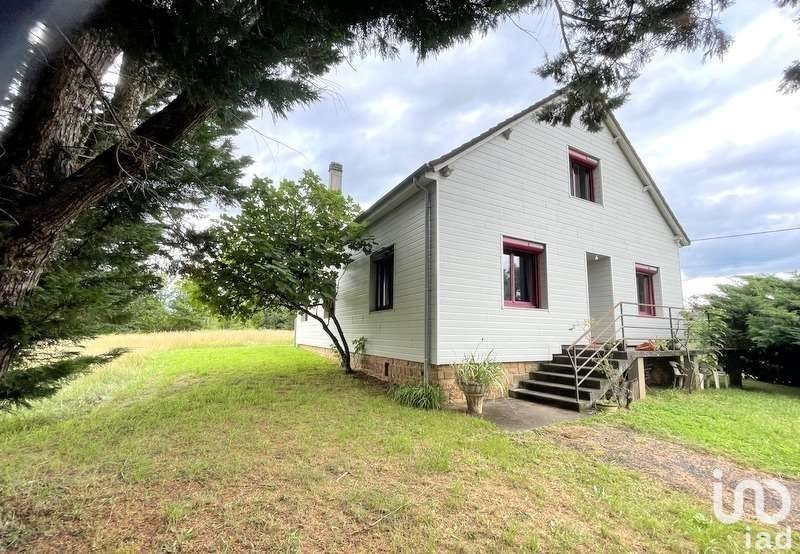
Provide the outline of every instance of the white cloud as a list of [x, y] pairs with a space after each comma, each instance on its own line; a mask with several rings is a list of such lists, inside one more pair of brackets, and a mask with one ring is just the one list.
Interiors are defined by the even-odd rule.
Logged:
[[723, 284], [730, 284], [735, 282], [735, 278], [730, 276], [719, 276], [687, 278], [684, 275], [683, 286], [684, 298], [688, 301], [693, 298], [712, 293], [717, 291], [717, 286]]
[[[691, 278], [687, 278], [684, 274], [683, 283], [683, 288], [684, 296], [687, 301], [694, 297], [698, 300], [704, 295], [718, 292], [718, 285], [734, 284], [738, 282], [737, 276], [710, 276]], [[789, 279], [795, 275], [789, 272], [779, 272], [772, 274], [782, 279]], [[749, 272], [741, 274], [741, 276], [754, 275], [758, 273]]]
[[[800, 135], [800, 95], [777, 94], [777, 78], [800, 49], [800, 38], [788, 12], [741, 2], [722, 13], [723, 26], [734, 34], [735, 42], [723, 61], [701, 62], [701, 52], [682, 52], [657, 56], [634, 85], [630, 100], [617, 115], [690, 235], [700, 237], [800, 224], [800, 187], [795, 176], [800, 174]], [[413, 53], [402, 47], [399, 59], [383, 60], [371, 55], [339, 66], [322, 80], [329, 93], [307, 109], [292, 111], [286, 120], [259, 119], [251, 124], [303, 153], [266, 141], [247, 129], [236, 141], [240, 151], [257, 159], [250, 173], [264, 176], [296, 178], [307, 167], [325, 175], [331, 159], [344, 163], [344, 190], [367, 206], [424, 162], [452, 149], [552, 91], [554, 84], [540, 80], [530, 71], [541, 62], [542, 43], [552, 55], [560, 38], [552, 13], [539, 17], [522, 17], [518, 23], [538, 37], [534, 39], [509, 22], [488, 34], [418, 63]], [[788, 233], [750, 239], [699, 242], [681, 252], [687, 277], [687, 295], [705, 292], [721, 275], [764, 270], [785, 270], [800, 265], [796, 247]]]
[[384, 95], [384, 96], [367, 104], [366, 108], [372, 117], [375, 124], [371, 126], [364, 131], [364, 135], [366, 139], [372, 139], [386, 134], [394, 128], [411, 106], [410, 102], [404, 98], [399, 97], [395, 95]]
[[[717, 85], [747, 74], [749, 68], [758, 67], [768, 69], [768, 73], [777, 75], [780, 69], [796, 57], [796, 53], [800, 45], [800, 37], [788, 11], [772, 8], [761, 13], [743, 26], [733, 32], [733, 43], [722, 59], [713, 58], [704, 61], [698, 52], [686, 52], [682, 51], [656, 57], [646, 69], [644, 77], [652, 77], [655, 82], [664, 82], [664, 76], [668, 75], [670, 81], [687, 82], [698, 88]], [[640, 100], [648, 100], [646, 95], [657, 92], [657, 87], [637, 91]], [[691, 91], [687, 90], [687, 100], [698, 100], [691, 97]], [[728, 27], [723, 21], [723, 27]]]
[[764, 193], [763, 189], [755, 187], [737, 186], [735, 188], [714, 193], [702, 195], [704, 202], [714, 205], [718, 204], [724, 201], [733, 200], [741, 200]]
[[457, 115], [456, 120], [458, 124], [466, 126], [473, 125], [485, 115], [486, 109], [484, 108], [479, 108]]
[[647, 143], [644, 150], [655, 169], [666, 169], [673, 170], [682, 166], [697, 164], [716, 156], [728, 156], [737, 149], [751, 146], [779, 137], [800, 138], [800, 127], [796, 124], [800, 119], [800, 95], [785, 95], [777, 92], [778, 80], [773, 80], [760, 83], [734, 95], [728, 100], [710, 111], [704, 116], [688, 120], [662, 134], [657, 135]]
[[794, 212], [789, 213], [769, 213], [764, 217], [771, 223], [775, 225], [780, 225], [781, 227], [794, 226], [800, 225], [800, 213]]

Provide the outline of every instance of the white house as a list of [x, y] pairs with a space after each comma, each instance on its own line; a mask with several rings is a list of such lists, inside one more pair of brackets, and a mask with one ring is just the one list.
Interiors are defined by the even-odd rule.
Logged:
[[[360, 357], [363, 371], [392, 382], [427, 380], [440, 383], [455, 397], [452, 365], [477, 348], [491, 349], [515, 382], [564, 358], [564, 346], [580, 341], [619, 339], [621, 334], [634, 343], [656, 336], [667, 336], [667, 313], [683, 305], [679, 249], [690, 241], [612, 114], [600, 132], [592, 133], [579, 126], [554, 127], [537, 121], [536, 111], [555, 97], [550, 95], [448, 153], [421, 166], [360, 215], [379, 245], [371, 256], [358, 258], [342, 275], [335, 311], [350, 342], [364, 336], [367, 354]], [[298, 345], [329, 349], [330, 342], [315, 321], [298, 318], [295, 338]], [[332, 183], [341, 184], [341, 166], [332, 163]], [[553, 387], [569, 388], [571, 380], [552, 377]], [[553, 391], [545, 388], [536, 399], [547, 400]]]

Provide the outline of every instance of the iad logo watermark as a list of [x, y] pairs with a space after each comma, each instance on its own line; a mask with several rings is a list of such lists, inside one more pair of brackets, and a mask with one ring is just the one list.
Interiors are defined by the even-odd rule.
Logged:
[[[713, 472], [714, 481], [713, 486], [713, 509], [715, 517], [724, 524], [731, 524], [739, 522], [743, 517], [745, 509], [745, 491], [752, 491], [753, 499], [753, 510], [758, 521], [766, 525], [777, 525], [784, 521], [791, 512], [791, 497], [787, 488], [781, 483], [773, 479], [765, 479], [760, 481], [749, 479], [739, 481], [734, 490], [733, 512], [728, 514], [723, 505], [724, 485], [722, 481], [723, 473], [722, 469], [716, 468]], [[746, 549], [765, 550], [790, 550], [792, 546], [792, 532], [790, 526], [786, 526], [785, 531], [781, 530], [774, 533], [763, 531], [757, 532], [753, 537], [749, 526], [746, 526], [745, 545]], [[776, 494], [779, 502], [779, 509], [773, 513], [767, 513], [765, 506], [765, 493], [764, 486]]]

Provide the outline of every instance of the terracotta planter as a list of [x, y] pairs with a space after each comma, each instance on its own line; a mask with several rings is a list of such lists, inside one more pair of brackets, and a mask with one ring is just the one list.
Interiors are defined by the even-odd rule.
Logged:
[[483, 401], [488, 392], [488, 385], [476, 383], [458, 383], [459, 387], [465, 396], [467, 404], [467, 413], [475, 415], [482, 415]]

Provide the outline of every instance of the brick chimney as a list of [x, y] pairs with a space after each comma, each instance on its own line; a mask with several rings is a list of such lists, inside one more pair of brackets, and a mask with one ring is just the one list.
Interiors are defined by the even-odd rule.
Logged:
[[342, 183], [343, 165], [337, 162], [333, 161], [329, 163], [329, 188], [336, 191], [341, 192], [342, 190]]

